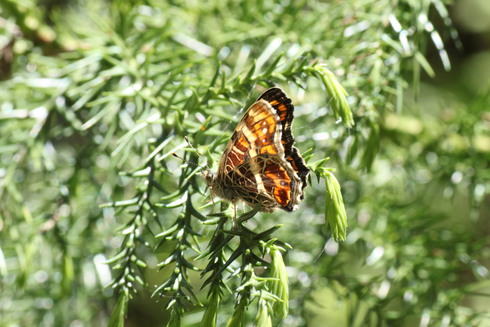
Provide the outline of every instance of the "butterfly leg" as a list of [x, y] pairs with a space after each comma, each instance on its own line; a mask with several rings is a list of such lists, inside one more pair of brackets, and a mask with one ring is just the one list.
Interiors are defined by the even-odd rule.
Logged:
[[211, 210], [211, 214], [215, 213], [214, 212], [215, 204], [214, 199], [215, 198], [211, 197], [212, 206]]
[[233, 229], [234, 229], [239, 226], [237, 219], [237, 204], [235, 203], [233, 203], [234, 214], [233, 215]]

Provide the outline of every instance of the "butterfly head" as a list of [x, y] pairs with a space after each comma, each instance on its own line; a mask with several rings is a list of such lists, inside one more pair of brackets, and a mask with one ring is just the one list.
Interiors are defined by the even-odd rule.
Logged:
[[208, 169], [206, 169], [201, 172], [201, 173], [204, 179], [210, 188], [211, 187], [212, 187], [214, 183], [215, 179], [215, 174]]
[[208, 186], [210, 190], [211, 197], [218, 197], [224, 200], [232, 203], [236, 202], [239, 198], [236, 192], [236, 188], [231, 187], [226, 185], [218, 178], [217, 174], [213, 173], [208, 169], [202, 171], [202, 175]]

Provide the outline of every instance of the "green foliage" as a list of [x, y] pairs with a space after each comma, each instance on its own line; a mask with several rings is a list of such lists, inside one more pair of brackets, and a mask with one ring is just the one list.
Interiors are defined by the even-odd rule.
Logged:
[[121, 292], [117, 303], [113, 311], [108, 324], [109, 327], [123, 327], [124, 325], [124, 320], [127, 310], [128, 299], [129, 297], [127, 293], [123, 292]]
[[[451, 67], [442, 41], [455, 34], [442, 1], [365, 1], [335, 2], [299, 1], [110, 1], [71, 2], [69, 6], [44, 8], [36, 1], [9, 0], [0, 4], [2, 37], [0, 41], [2, 81], [0, 95], [0, 326], [26, 325], [63, 326], [78, 324], [120, 326], [132, 324], [187, 326], [269, 326], [342, 325], [346, 326], [479, 325], [490, 319], [467, 302], [475, 295], [487, 302], [489, 241], [482, 228], [488, 219], [489, 139], [489, 92], [482, 92], [465, 103], [429, 106], [431, 94], [419, 87], [421, 74], [436, 75], [425, 55], [427, 46], [435, 47], [445, 70]], [[200, 173], [205, 164], [215, 168], [236, 122], [262, 89], [277, 84], [286, 90], [296, 106], [294, 132], [297, 143], [314, 172], [298, 212], [263, 214], [256, 208], [232, 208], [216, 199], [211, 203]], [[428, 17], [441, 17], [445, 25], [437, 29]], [[420, 97], [419, 103], [411, 103], [410, 92]], [[328, 157], [335, 168], [322, 168]], [[187, 162], [175, 159], [173, 153], [183, 154]], [[197, 150], [187, 146], [187, 136]]]
[[345, 241], [347, 229], [347, 218], [339, 182], [329, 170], [322, 167], [322, 164], [328, 160], [327, 158], [316, 163], [312, 164], [313, 169], [319, 178], [324, 178], [326, 187], [325, 194], [326, 194], [325, 209], [325, 221], [326, 227], [332, 229], [332, 236], [335, 241]]

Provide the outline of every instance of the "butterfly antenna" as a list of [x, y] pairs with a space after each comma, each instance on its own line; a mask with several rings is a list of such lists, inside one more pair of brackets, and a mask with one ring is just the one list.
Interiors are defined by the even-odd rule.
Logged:
[[201, 158], [202, 157], [199, 152], [198, 152], [196, 148], [195, 149], [187, 136], [184, 136], [184, 138], [190, 148], [194, 150], [194, 151], [197, 155], [197, 156]]
[[[200, 158], [204, 157], [198, 152], [196, 148], [194, 148], [187, 136], [184, 136], [184, 138], [188, 145], [196, 154], [199, 158]], [[187, 160], [173, 152], [171, 155], [191, 165], [195, 167], [199, 167], [199, 165], [193, 162], [191, 162]], [[206, 163], [205, 167], [201, 167], [201, 170], [209, 170], [209, 168]]]
[[199, 166], [196, 163], [192, 162], [189, 161], [173, 152], [172, 151], [171, 155], [179, 159], [188, 164], [192, 165], [196, 167]]

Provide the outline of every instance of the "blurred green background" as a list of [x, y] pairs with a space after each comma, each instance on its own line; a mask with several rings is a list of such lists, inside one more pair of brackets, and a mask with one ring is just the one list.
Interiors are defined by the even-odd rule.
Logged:
[[[490, 261], [490, 4], [488, 0], [424, 1], [194, 1], [66, 1], [2, 0], [0, 10], [0, 326], [104, 326], [124, 319], [124, 326], [166, 326], [180, 305], [167, 306], [174, 293], [151, 297], [154, 290], [172, 275], [173, 267], [156, 268], [175, 248], [175, 243], [162, 244], [156, 235], [168, 227], [183, 209], [170, 196], [193, 170], [167, 155], [172, 151], [184, 152], [186, 135], [215, 170], [224, 145], [242, 111], [267, 85], [277, 84], [286, 90], [296, 107], [294, 132], [298, 148], [313, 155], [309, 163], [327, 157], [341, 185], [349, 223], [347, 239], [337, 244], [324, 224], [325, 184], [313, 176], [300, 209], [294, 213], [259, 214], [247, 226], [258, 231], [280, 224], [284, 225], [273, 236], [293, 247], [284, 256], [289, 276], [290, 310], [288, 318], [273, 323], [279, 326], [490, 326], [490, 284], [488, 268]], [[315, 72], [315, 62], [323, 63], [346, 89], [356, 125], [351, 129], [342, 125], [332, 111], [332, 94], [325, 90]], [[182, 316], [181, 326], [199, 326], [207, 300], [200, 273], [189, 271], [189, 279], [203, 307], [191, 302]], [[225, 326], [234, 309], [236, 281], [230, 278], [231, 295], [225, 291], [218, 313], [217, 326]], [[196, 207], [205, 206], [208, 193], [203, 179], [191, 178], [190, 195]], [[152, 212], [147, 202], [129, 207], [102, 204], [126, 201], [147, 195], [161, 206]], [[215, 227], [191, 222], [199, 234], [198, 246], [204, 251]], [[125, 318], [109, 320], [117, 312], [121, 292], [132, 294]], [[114, 268], [128, 257], [125, 268], [134, 269], [135, 258], [141, 259], [147, 267], [127, 275]], [[161, 188], [148, 192], [149, 170]], [[192, 261], [197, 254], [185, 249], [185, 255], [201, 270], [206, 263]], [[247, 312], [250, 325], [257, 311], [254, 301]], [[128, 275], [144, 278], [143, 286], [125, 279]], [[107, 265], [106, 260], [123, 251], [124, 256]], [[202, 215], [209, 214], [209, 208], [198, 208]], [[125, 281], [109, 288], [111, 281]]]

